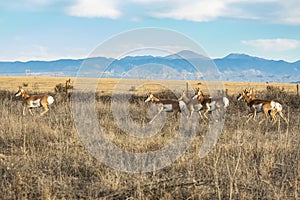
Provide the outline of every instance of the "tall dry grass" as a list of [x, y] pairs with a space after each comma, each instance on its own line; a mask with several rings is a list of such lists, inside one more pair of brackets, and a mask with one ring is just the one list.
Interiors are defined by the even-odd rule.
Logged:
[[[200, 159], [198, 153], [206, 133], [208, 123], [199, 120], [200, 126], [196, 131], [196, 136], [191, 145], [183, 156], [169, 166], [160, 170], [146, 173], [128, 173], [114, 170], [99, 162], [91, 156], [80, 140], [73, 121], [70, 103], [64, 95], [54, 94], [56, 101], [47, 114], [41, 118], [38, 114], [40, 110], [34, 110], [35, 116], [21, 115], [24, 102], [14, 97], [12, 93], [5, 91], [0, 91], [0, 118], [1, 122], [0, 137], [0, 199], [124, 199], [128, 198], [139, 199], [262, 199], [299, 199], [300, 193], [300, 132], [299, 97], [272, 88], [256, 95], [262, 98], [268, 97], [280, 100], [286, 108], [284, 112], [289, 118], [288, 126], [281, 120], [279, 125], [271, 126], [270, 121], [258, 126], [258, 122], [251, 121], [245, 125], [247, 110], [245, 102], [238, 102], [235, 96], [230, 96], [230, 105], [227, 111], [223, 132], [216, 146], [207, 157]], [[167, 114], [168, 120], [161, 132], [153, 137], [145, 139], [140, 139], [130, 136], [118, 128], [114, 121], [110, 106], [111, 96], [96, 96], [96, 106], [100, 124], [105, 130], [106, 136], [121, 148], [128, 151], [139, 152], [145, 152], [160, 149], [172, 139], [178, 127], [176, 120], [172, 114]], [[134, 96], [130, 102], [130, 115], [138, 123], [147, 123], [150, 119], [142, 113], [147, 113], [150, 105], [144, 103], [145, 96]], [[163, 97], [170, 94], [157, 94]]]

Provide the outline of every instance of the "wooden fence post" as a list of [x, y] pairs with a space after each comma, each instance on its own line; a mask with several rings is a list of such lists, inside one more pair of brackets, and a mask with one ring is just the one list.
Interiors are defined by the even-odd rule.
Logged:
[[188, 82], [186, 82], [186, 89], [185, 93], [188, 94]]

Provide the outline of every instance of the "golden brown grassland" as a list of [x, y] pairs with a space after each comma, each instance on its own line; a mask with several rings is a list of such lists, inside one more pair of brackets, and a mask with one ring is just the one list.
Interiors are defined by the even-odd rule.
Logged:
[[[87, 151], [80, 140], [75, 127], [71, 110], [71, 104], [64, 94], [56, 94], [52, 91], [56, 84], [65, 82], [66, 78], [32, 77], [0, 77], [0, 118], [1, 122], [0, 137], [0, 199], [7, 199], [181, 199], [300, 199], [300, 150], [299, 146], [300, 136], [300, 98], [296, 94], [296, 86], [291, 84], [281, 85], [274, 85], [266, 89], [266, 83], [225, 83], [230, 101], [222, 133], [215, 148], [205, 157], [201, 159], [197, 156], [209, 123], [199, 120], [200, 127], [192, 144], [181, 158], [166, 168], [152, 172], [144, 173], [126, 173], [112, 169], [94, 159]], [[123, 132], [116, 125], [113, 118], [110, 105], [111, 99], [109, 92], [116, 80], [101, 80], [96, 99], [96, 106], [100, 124], [106, 130], [106, 136], [121, 148], [136, 152], [147, 152], [161, 148], [173, 138], [178, 125], [172, 114], [168, 115], [169, 120], [164, 126], [161, 132], [153, 137], [145, 139], [134, 138]], [[261, 98], [275, 98], [281, 102], [285, 108], [283, 113], [289, 118], [289, 125], [280, 120], [280, 125], [271, 126], [270, 120], [258, 127], [258, 121], [252, 121], [245, 125], [247, 110], [246, 103], [236, 101], [236, 94], [246, 87], [254, 87], [257, 92], [257, 96]], [[45, 116], [39, 117], [39, 109], [34, 110], [35, 116], [21, 116], [24, 103], [21, 99], [12, 97], [18, 86], [25, 84], [31, 93], [48, 91], [55, 97], [56, 101]], [[136, 95], [132, 97], [130, 113], [133, 119], [140, 123], [151, 120], [142, 114], [147, 112], [149, 104], [144, 104], [145, 94], [132, 87]], [[161, 93], [156, 94], [161, 97], [171, 96], [171, 93]], [[191, 87], [205, 87], [194, 82]], [[181, 82], [179, 88], [185, 88], [185, 83]]]

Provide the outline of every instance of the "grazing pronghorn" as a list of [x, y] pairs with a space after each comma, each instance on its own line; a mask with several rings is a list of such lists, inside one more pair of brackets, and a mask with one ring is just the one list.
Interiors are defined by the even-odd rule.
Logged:
[[152, 123], [155, 119], [162, 111], [169, 112], [174, 112], [174, 114], [177, 120], [178, 115], [177, 117], [178, 112], [181, 112], [181, 109], [182, 105], [179, 100], [173, 99], [160, 99], [156, 97], [151, 93], [145, 101], [146, 102], [152, 101], [158, 105], [158, 113], [153, 117], [149, 123]]
[[224, 109], [228, 107], [229, 105], [229, 99], [226, 97], [205, 97], [203, 93], [203, 92], [198, 89], [198, 91], [194, 97], [192, 99], [197, 98], [200, 102], [205, 108], [205, 110], [204, 114], [203, 114], [206, 119], [208, 119], [207, 114], [207, 113], [211, 111], [215, 111], [217, 109]]
[[[268, 111], [269, 115], [273, 118], [273, 126], [276, 123], [277, 119], [276, 114], [278, 113], [283, 120], [287, 123], [289, 123], [288, 122], [284, 115], [282, 111], [283, 110], [282, 106], [279, 102], [272, 100], [270, 102], [271, 108], [272, 109]], [[254, 96], [253, 88], [249, 89], [249, 91], [248, 91], [245, 89], [244, 91], [250, 100], [258, 100], [260, 99], [256, 99], [255, 94]], [[253, 115], [253, 119], [255, 119], [256, 113], [256, 112], [260, 112], [262, 111], [261, 109], [251, 110], [255, 112], [250, 113], [250, 118], [251, 120], [251, 115]], [[247, 104], [249, 103], [246, 100]]]
[[48, 106], [52, 104], [54, 102], [54, 98], [52, 96], [45, 94], [35, 95], [29, 96], [24, 89], [20, 88], [16, 94], [14, 95], [17, 96], [22, 96], [26, 102], [26, 104], [23, 109], [23, 115], [25, 115], [25, 109], [27, 108], [32, 116], [33, 114], [31, 110], [31, 109], [37, 107], [41, 107], [41, 105], [44, 109], [44, 111], [40, 113], [41, 116], [45, 114], [49, 109]]
[[203, 114], [202, 116], [201, 110], [203, 107], [203, 106], [200, 101], [196, 98], [189, 99], [189, 97], [187, 96], [185, 91], [183, 91], [182, 95], [178, 99], [179, 101], [183, 101], [186, 105], [190, 113], [189, 112], [188, 118], [191, 117], [194, 111], [198, 112], [201, 118], [203, 119]]

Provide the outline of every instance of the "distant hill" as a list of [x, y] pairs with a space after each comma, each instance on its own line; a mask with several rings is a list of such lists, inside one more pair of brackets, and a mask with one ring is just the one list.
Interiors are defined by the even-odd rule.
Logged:
[[[194, 79], [210, 77], [209, 75], [213, 74], [216, 80], [231, 81], [270, 82], [300, 82], [300, 60], [292, 63], [281, 60], [270, 60], [251, 56], [244, 54], [230, 54], [223, 58], [211, 59], [205, 56], [199, 55], [190, 51], [182, 51], [174, 54], [163, 57], [157, 56], [128, 56], [121, 59], [116, 59], [101, 57], [74, 60], [72, 59], [64, 59], [52, 61], [7, 62], [0, 62], [0, 75], [8, 75], [23, 76], [30, 71], [30, 75], [37, 76], [41, 76], [45, 75], [52, 76], [77, 76], [77, 71], [84, 70], [85, 73], [81, 73], [81, 76], [92, 77], [122, 77], [126, 76], [129, 78], [143, 78], [155, 76], [159, 78], [174, 79]], [[213, 66], [217, 66], [218, 72], [213, 70]], [[197, 66], [200, 71], [196, 70], [194, 66]]]

